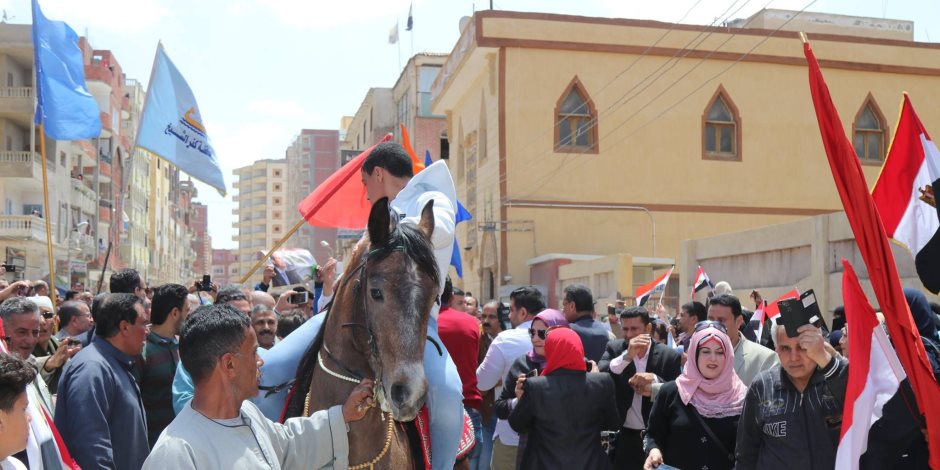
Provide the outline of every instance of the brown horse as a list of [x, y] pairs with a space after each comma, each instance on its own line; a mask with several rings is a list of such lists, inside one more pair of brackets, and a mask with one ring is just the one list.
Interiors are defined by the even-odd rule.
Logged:
[[298, 367], [296, 389], [287, 404], [287, 417], [305, 415], [343, 403], [361, 378], [371, 378], [376, 382], [375, 397], [382, 405], [369, 410], [363, 419], [349, 424], [349, 468], [408, 469], [415, 468], [406, 430], [399, 422], [412, 421], [425, 403], [428, 385], [424, 373], [423, 360], [429, 313], [438, 296], [439, 275], [430, 240], [434, 227], [431, 201], [423, 208], [419, 225], [400, 224], [390, 216], [387, 198], [374, 203], [370, 213], [367, 236], [359, 242], [349, 261], [322, 329]]

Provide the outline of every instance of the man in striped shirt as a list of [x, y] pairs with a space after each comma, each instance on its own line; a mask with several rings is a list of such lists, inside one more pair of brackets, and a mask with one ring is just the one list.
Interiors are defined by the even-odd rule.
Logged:
[[147, 338], [142, 355], [143, 361], [141, 365], [141, 393], [147, 418], [148, 440], [152, 448], [163, 429], [176, 417], [173, 409], [171, 388], [179, 360], [179, 345], [177, 336], [189, 312], [188, 291], [184, 286], [177, 284], [166, 284], [155, 288], [151, 309], [151, 331]]

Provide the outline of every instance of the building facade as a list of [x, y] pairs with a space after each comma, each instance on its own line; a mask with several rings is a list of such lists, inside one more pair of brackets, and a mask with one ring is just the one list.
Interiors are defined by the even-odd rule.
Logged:
[[[269, 249], [297, 222], [295, 209], [288, 210], [287, 199], [287, 161], [283, 159], [264, 159], [234, 170], [236, 178], [234, 187], [238, 192], [233, 198], [238, 207], [232, 213], [239, 219], [232, 224], [237, 229], [236, 238], [239, 247], [236, 253], [239, 273], [247, 273], [255, 262], [260, 258], [260, 253]], [[258, 270], [249, 281], [253, 283], [260, 281], [262, 272]]]
[[240, 279], [240, 274], [238, 260], [236, 250], [226, 249], [211, 249], [211, 272], [212, 282], [223, 286], [227, 284], [238, 283]]
[[[340, 151], [339, 130], [303, 129], [286, 150], [286, 160], [288, 171], [287, 183], [285, 221], [288, 225], [288, 229], [301, 218], [296, 209], [301, 201], [340, 167]], [[337, 228], [315, 227], [305, 223], [292, 237], [288, 242], [288, 246], [308, 249], [321, 264], [334, 253], [337, 239]], [[326, 242], [330, 247], [323, 247], [321, 242]]]
[[[500, 11], [478, 12], [467, 25], [433, 86], [433, 113], [447, 115], [451, 168], [459, 196], [475, 219], [458, 227], [458, 241], [463, 249], [464, 287], [486, 298], [504, 296], [514, 285], [531, 282], [530, 260], [553, 253], [607, 256], [618, 254], [677, 263], [676, 277], [696, 268], [680, 264], [680, 241], [719, 235], [834, 212], [841, 209], [822, 147], [807, 84], [806, 67], [797, 33], [786, 26], [778, 33], [748, 25], [776, 24], [758, 14], [740, 27], [715, 28], [637, 20], [598, 18]], [[822, 14], [802, 14], [822, 30], [809, 35], [849, 135], [862, 159], [869, 185], [875, 180], [892, 134], [893, 110], [898, 108], [904, 90], [910, 92], [915, 104], [936, 100], [939, 80], [940, 45], [912, 42], [912, 22], [888, 20], [845, 21]], [[940, 110], [921, 105], [920, 116], [928, 129], [940, 126]], [[633, 274], [630, 284], [641, 285], [668, 268], [657, 266]], [[896, 31], [888, 37], [864, 33], [874, 29]]]
[[[437, 115], [432, 112], [432, 100], [431, 87], [447, 57], [446, 54], [421, 53], [411, 57], [399, 77], [392, 91], [396, 112], [396, 121], [399, 125], [404, 124], [408, 131], [411, 145], [418, 156], [423, 160], [426, 152], [430, 153], [433, 160], [449, 157], [449, 150], [446, 129], [446, 120], [443, 114]], [[395, 133], [397, 140], [401, 143], [402, 135], [396, 125]]]

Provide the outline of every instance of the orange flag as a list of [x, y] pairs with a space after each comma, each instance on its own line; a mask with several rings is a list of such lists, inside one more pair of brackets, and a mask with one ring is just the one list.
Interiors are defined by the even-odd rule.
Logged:
[[402, 133], [402, 145], [405, 149], [409, 155], [412, 161], [413, 169], [413, 174], [416, 174], [425, 168], [424, 163], [420, 160], [418, 158], [410, 143], [410, 137], [408, 133], [407, 129], [404, 124], [400, 124], [400, 128]]

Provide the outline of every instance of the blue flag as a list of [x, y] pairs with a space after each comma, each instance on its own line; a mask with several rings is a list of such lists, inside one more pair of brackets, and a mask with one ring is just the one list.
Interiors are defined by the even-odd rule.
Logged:
[[426, 149], [425, 157], [424, 161], [425, 167], [429, 166], [433, 163], [432, 160], [431, 156], [430, 151]]
[[148, 91], [140, 124], [137, 146], [157, 155], [193, 177], [217, 189], [224, 196], [226, 192], [223, 176], [205, 128], [194, 95], [182, 75], [165, 53], [162, 44], [158, 44]]
[[[455, 267], [458, 277], [462, 278], [462, 261], [458, 244], [455, 238], [450, 264]], [[458, 200], [457, 203], [457, 211], [455, 217], [455, 226], [461, 222], [470, 220], [472, 216]], [[426, 153], [426, 158], [429, 158], [429, 153]]]
[[56, 140], [80, 140], [98, 137], [101, 133], [100, 110], [94, 98], [88, 91], [85, 80], [82, 52], [78, 46], [78, 36], [65, 22], [48, 20], [42, 13], [37, 0], [32, 0], [33, 27], [32, 32], [35, 60], [38, 104], [34, 118], [36, 123], [44, 125], [44, 132]]

